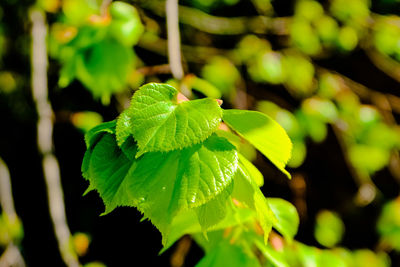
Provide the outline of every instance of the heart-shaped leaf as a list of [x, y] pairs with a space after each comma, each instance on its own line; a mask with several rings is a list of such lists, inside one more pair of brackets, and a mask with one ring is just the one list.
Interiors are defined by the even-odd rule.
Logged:
[[222, 110], [219, 106], [217, 101], [210, 99], [202, 99], [191, 101], [185, 101], [178, 104], [176, 99], [178, 92], [174, 87], [164, 84], [150, 83], [140, 88], [133, 96], [130, 109], [132, 127], [131, 132], [139, 147], [138, 157], [147, 152], [162, 151], [168, 151], [185, 148], [204, 141], [216, 130], [221, 120], [222, 114]]

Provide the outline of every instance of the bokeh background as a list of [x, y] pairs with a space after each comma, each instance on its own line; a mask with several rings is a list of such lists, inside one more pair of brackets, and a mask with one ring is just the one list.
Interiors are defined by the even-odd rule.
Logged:
[[[183, 92], [192, 99], [207, 96], [224, 100], [223, 107], [259, 110], [276, 119], [287, 131], [294, 145], [289, 170], [293, 178], [290, 182], [264, 157], [245, 145], [242, 151], [264, 174], [265, 184], [262, 190], [266, 196], [284, 198], [295, 205], [300, 215], [300, 228], [295, 240], [323, 249], [346, 247], [359, 266], [400, 266], [400, 160], [399, 156], [400, 140], [400, 2], [396, 0], [332, 0], [328, 1], [246, 0], [181, 0], [179, 14], [183, 62], [185, 74], [181, 82]], [[10, 223], [3, 211], [0, 221], [0, 252], [4, 252], [11, 241], [16, 244], [28, 266], [64, 266], [52, 228], [42, 167], [42, 156], [37, 146], [37, 112], [31, 89], [32, 23], [29, 15], [37, 9], [45, 15], [47, 29], [48, 73], [48, 93], [54, 116], [53, 149], [59, 162], [67, 219], [81, 263], [100, 262], [108, 266], [180, 266], [171, 260], [177, 249], [177, 244], [160, 256], [161, 236], [150, 222], [140, 222], [141, 216], [134, 208], [120, 208], [105, 216], [99, 216], [105, 208], [99, 196], [93, 192], [83, 197], [88, 184], [82, 177], [80, 167], [85, 150], [84, 133], [98, 123], [115, 119], [129, 102], [130, 97], [139, 86], [148, 82], [167, 82], [176, 85], [168, 65], [164, 0], [125, 1], [137, 10], [131, 17], [109, 14], [109, 1], [83, 0], [1, 0], [0, 7], [0, 156], [9, 169], [15, 209], [21, 223]], [[185, 257], [184, 266], [194, 266], [203, 256], [202, 250], [190, 240], [190, 249]]]

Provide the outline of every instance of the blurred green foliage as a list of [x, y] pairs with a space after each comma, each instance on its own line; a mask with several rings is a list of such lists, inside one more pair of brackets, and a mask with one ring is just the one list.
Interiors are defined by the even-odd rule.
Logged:
[[318, 213], [316, 217], [316, 222], [314, 232], [315, 237], [318, 242], [322, 245], [326, 247], [333, 247], [339, 243], [343, 236], [345, 227], [342, 221], [339, 216], [335, 213], [327, 210], [323, 210]]
[[92, 92], [94, 96], [100, 98], [104, 104], [108, 104], [112, 94], [126, 90], [129, 78], [133, 72], [136, 59], [132, 46], [136, 44], [144, 29], [136, 9], [132, 6], [122, 2], [114, 2], [110, 5], [109, 14], [101, 14], [100, 7], [96, 2], [89, 1], [65, 1], [62, 7], [63, 13], [60, 22], [53, 24], [51, 30], [49, 49], [51, 55], [60, 60], [62, 67], [60, 73], [59, 86], [64, 87], [68, 86], [73, 79], [77, 78]]

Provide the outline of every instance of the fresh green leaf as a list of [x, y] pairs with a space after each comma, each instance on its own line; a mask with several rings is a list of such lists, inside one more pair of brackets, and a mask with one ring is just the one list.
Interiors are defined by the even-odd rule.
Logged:
[[257, 247], [261, 252], [274, 266], [279, 267], [289, 267], [289, 266], [285, 259], [284, 254], [281, 253], [275, 250], [268, 244], [267, 245], [257, 239], [254, 239], [254, 242]]
[[231, 244], [227, 241], [222, 241], [201, 260], [195, 267], [223, 267], [227, 266], [232, 267], [257, 267], [261, 266], [256, 257], [253, 255], [246, 253], [240, 246]]
[[[201, 144], [184, 149], [167, 153], [157, 152], [148, 153], [142, 157], [138, 158], [134, 157], [135, 146], [131, 146], [124, 152], [118, 147], [114, 134], [104, 133], [93, 147], [89, 148], [85, 155], [84, 164], [82, 168], [84, 177], [90, 181], [90, 189], [97, 189], [106, 206], [106, 214], [118, 206], [135, 206], [162, 232], [165, 242], [173, 217], [181, 211], [201, 206], [215, 198], [227, 188], [231, 182], [236, 171], [238, 158], [237, 153], [232, 145], [225, 139], [213, 135]], [[132, 156], [130, 160], [126, 155], [127, 153]]]
[[293, 239], [297, 232], [299, 224], [299, 217], [296, 208], [289, 202], [285, 200], [278, 198], [266, 198], [269, 206], [276, 218], [276, 220], [273, 224], [273, 227], [279, 231], [286, 239], [290, 241]]
[[[171, 229], [164, 247], [160, 253], [162, 253], [170, 247], [177, 240], [185, 234], [201, 234], [203, 237], [204, 230], [201, 226], [197, 217], [196, 210], [186, 210], [188, 211], [181, 212], [174, 218], [171, 225]], [[227, 202], [226, 215], [223, 220], [220, 221], [216, 224], [209, 227], [207, 235], [209, 237], [216, 231], [245, 223], [254, 220], [255, 214], [252, 210], [245, 208], [238, 208], [232, 205], [232, 203]], [[198, 209], [202, 208], [201, 205]]]
[[291, 176], [284, 168], [290, 158], [291, 154], [292, 143], [286, 133], [280, 125], [266, 115], [255, 111], [237, 110], [231, 109], [233, 110], [224, 110], [223, 117], [224, 122], [258, 149], [262, 153], [279, 169], [289, 177]]
[[202, 205], [196, 209], [196, 213], [200, 224], [203, 230], [204, 231], [208, 230], [211, 226], [215, 225], [226, 217], [228, 205], [232, 205], [231, 201], [230, 196], [232, 192], [234, 182], [231, 182], [229, 186], [225, 190], [219, 194], [212, 200]]
[[217, 128], [221, 120], [222, 115], [222, 111], [217, 102], [211, 99], [203, 99], [191, 101], [185, 101], [179, 104], [176, 99], [178, 92], [175, 88], [166, 84], [162, 84], [150, 83], [140, 88], [134, 95], [131, 102], [132, 126], [132, 134], [138, 144], [139, 150], [138, 157], [147, 152], [160, 151], [168, 151], [185, 148], [201, 142], [208, 138]]
[[263, 194], [260, 189], [254, 181], [250, 174], [244, 166], [239, 162], [238, 169], [234, 181], [234, 188], [232, 196], [235, 200], [256, 212], [256, 216], [264, 232], [264, 240], [267, 244], [269, 234], [276, 219], [265, 198]]
[[239, 160], [240, 164], [244, 167], [249, 174], [252, 179], [256, 184], [258, 187], [262, 187], [264, 183], [264, 178], [261, 172], [248, 160], [241, 154], [239, 152]]
[[116, 127], [116, 138], [118, 146], [122, 147], [122, 145], [127, 139], [131, 134], [132, 125], [131, 120], [132, 115], [131, 114], [131, 110], [129, 109], [125, 109], [120, 115], [117, 120]]
[[86, 133], [85, 138], [86, 145], [88, 149], [94, 145], [98, 140], [102, 133], [108, 133], [112, 134], [115, 133], [116, 122], [114, 119], [113, 121], [105, 122], [98, 125], [94, 127], [89, 131]]

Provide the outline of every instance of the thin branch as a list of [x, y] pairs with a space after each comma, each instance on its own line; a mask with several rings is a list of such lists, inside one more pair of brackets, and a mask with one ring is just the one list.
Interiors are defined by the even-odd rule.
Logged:
[[4, 213], [6, 213], [9, 218], [15, 218], [17, 215], [14, 207], [14, 203], [12, 195], [12, 189], [11, 185], [10, 174], [6, 164], [4, 162], [0, 157], [0, 204], [2, 209]]
[[113, 0], [102, 0], [100, 7], [100, 12], [102, 16], [105, 16], [107, 14], [107, 10], [112, 1]]
[[17, 246], [12, 243], [7, 246], [5, 251], [3, 253], [0, 258], [0, 267], [11, 267], [9, 266], [16, 267], [25, 267], [26, 265], [22, 256]]
[[68, 267], [78, 267], [79, 263], [76, 256], [71, 247], [71, 234], [67, 224], [63, 196], [63, 192], [60, 179], [60, 171], [58, 162], [52, 151], [53, 143], [52, 139], [53, 131], [53, 112], [50, 104], [48, 100], [47, 75], [47, 49], [46, 44], [47, 28], [43, 11], [35, 9], [30, 14], [30, 19], [32, 23], [31, 35], [32, 39], [31, 64], [32, 72], [32, 92], [38, 114], [37, 132], [38, 144], [38, 148], [43, 157], [42, 163], [43, 167], [43, 173], [47, 188], [49, 209], [58, 245], [62, 258]]
[[[14, 206], [11, 183], [10, 174], [7, 166], [0, 157], [0, 205], [2, 210], [10, 221], [14, 221], [18, 219]], [[4, 266], [8, 266], [25, 267], [26, 265], [24, 260], [17, 246], [11, 242], [3, 253], [0, 258], [0, 267]]]
[[178, 16], [178, 0], [167, 0], [165, 8], [166, 8], [167, 27], [168, 37], [168, 54], [170, 67], [173, 75], [175, 79], [181, 80], [184, 74], [181, 59], [180, 38]]
[[[270, 33], [278, 35], [287, 35], [289, 32], [289, 28], [290, 18], [286, 17], [281, 17], [273, 18], [266, 16], [240, 17], [229, 17], [231, 18], [214, 16], [208, 14], [198, 9], [185, 6], [179, 6], [179, 19], [180, 23], [185, 24], [207, 33], [225, 35], [235, 35], [247, 33], [254, 33], [261, 34]], [[160, 16], [165, 16], [166, 11], [160, 1], [138, 1], [143, 8], [147, 9]]]

